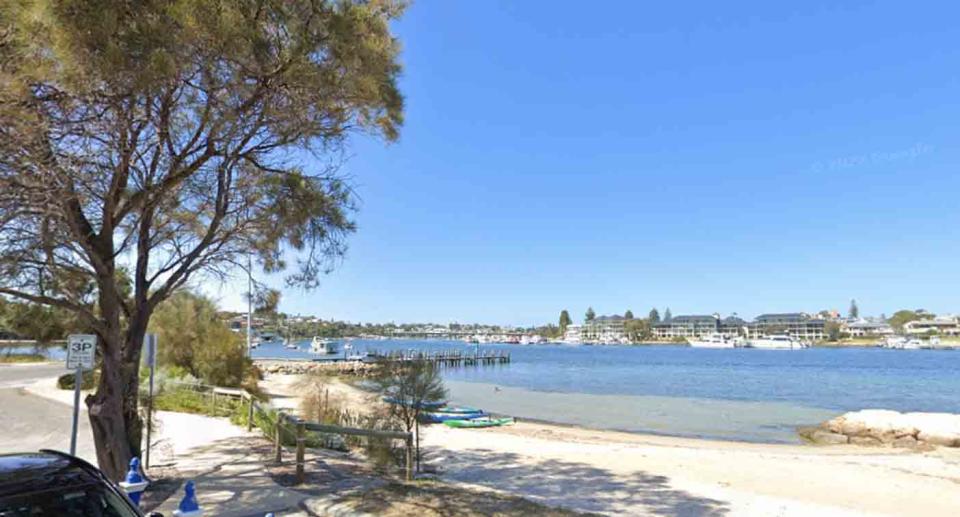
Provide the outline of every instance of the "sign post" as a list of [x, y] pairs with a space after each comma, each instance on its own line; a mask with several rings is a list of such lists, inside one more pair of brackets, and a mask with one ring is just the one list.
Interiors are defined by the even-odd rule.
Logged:
[[146, 437], [145, 462], [145, 467], [149, 469], [150, 463], [150, 455], [152, 424], [152, 415], [154, 391], [154, 376], [157, 357], [157, 338], [156, 334], [146, 334], [146, 352], [147, 362], [150, 370], [149, 381], [149, 393], [147, 413], [147, 428]]
[[96, 335], [69, 335], [68, 340], [66, 368], [75, 370], [75, 387], [70, 450], [70, 455], [76, 455], [76, 451], [80, 397], [84, 369], [93, 369], [96, 347]]

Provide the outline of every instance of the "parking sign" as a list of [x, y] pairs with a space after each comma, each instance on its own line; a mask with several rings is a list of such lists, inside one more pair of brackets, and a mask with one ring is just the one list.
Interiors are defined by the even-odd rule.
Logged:
[[74, 369], [78, 368], [89, 369], [93, 368], [96, 349], [96, 335], [69, 335], [68, 340], [66, 367], [68, 369]]

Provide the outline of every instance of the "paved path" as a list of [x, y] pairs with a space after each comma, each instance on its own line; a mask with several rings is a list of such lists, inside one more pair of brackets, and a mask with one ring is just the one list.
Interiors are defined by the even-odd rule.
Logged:
[[[54, 449], [69, 452], [72, 417], [71, 407], [62, 403], [27, 393], [23, 388], [45, 378], [49, 379], [64, 372], [62, 364], [40, 364], [36, 365], [22, 365], [0, 366], [0, 407], [4, 416], [0, 419], [0, 453], [35, 451], [42, 448]], [[78, 445], [77, 455], [89, 461], [96, 461], [91, 429], [82, 401], [79, 422]]]

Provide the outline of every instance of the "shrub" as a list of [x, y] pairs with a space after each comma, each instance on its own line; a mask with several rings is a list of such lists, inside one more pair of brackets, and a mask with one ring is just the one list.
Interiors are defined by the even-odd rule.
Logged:
[[[100, 370], [87, 370], [82, 373], [82, 379], [81, 390], [90, 390], [94, 388], [99, 380]], [[71, 372], [58, 377], [57, 382], [58, 389], [69, 390], [73, 390], [75, 387], [75, 373]]]
[[252, 363], [247, 356], [246, 346], [241, 336], [231, 331], [218, 317], [216, 305], [208, 298], [182, 290], [160, 305], [151, 320], [151, 330], [157, 334], [159, 342], [158, 361], [161, 366], [168, 368], [179, 368], [208, 384], [220, 386], [237, 387], [250, 381]]

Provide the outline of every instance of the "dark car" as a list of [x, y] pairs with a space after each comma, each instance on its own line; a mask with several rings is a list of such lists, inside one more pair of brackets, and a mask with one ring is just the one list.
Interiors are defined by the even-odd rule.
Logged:
[[43, 450], [37, 453], [5, 454], [0, 455], [0, 517], [55, 516], [109, 517], [142, 517], [143, 513], [111, 482], [97, 468], [82, 460], [56, 451]]

